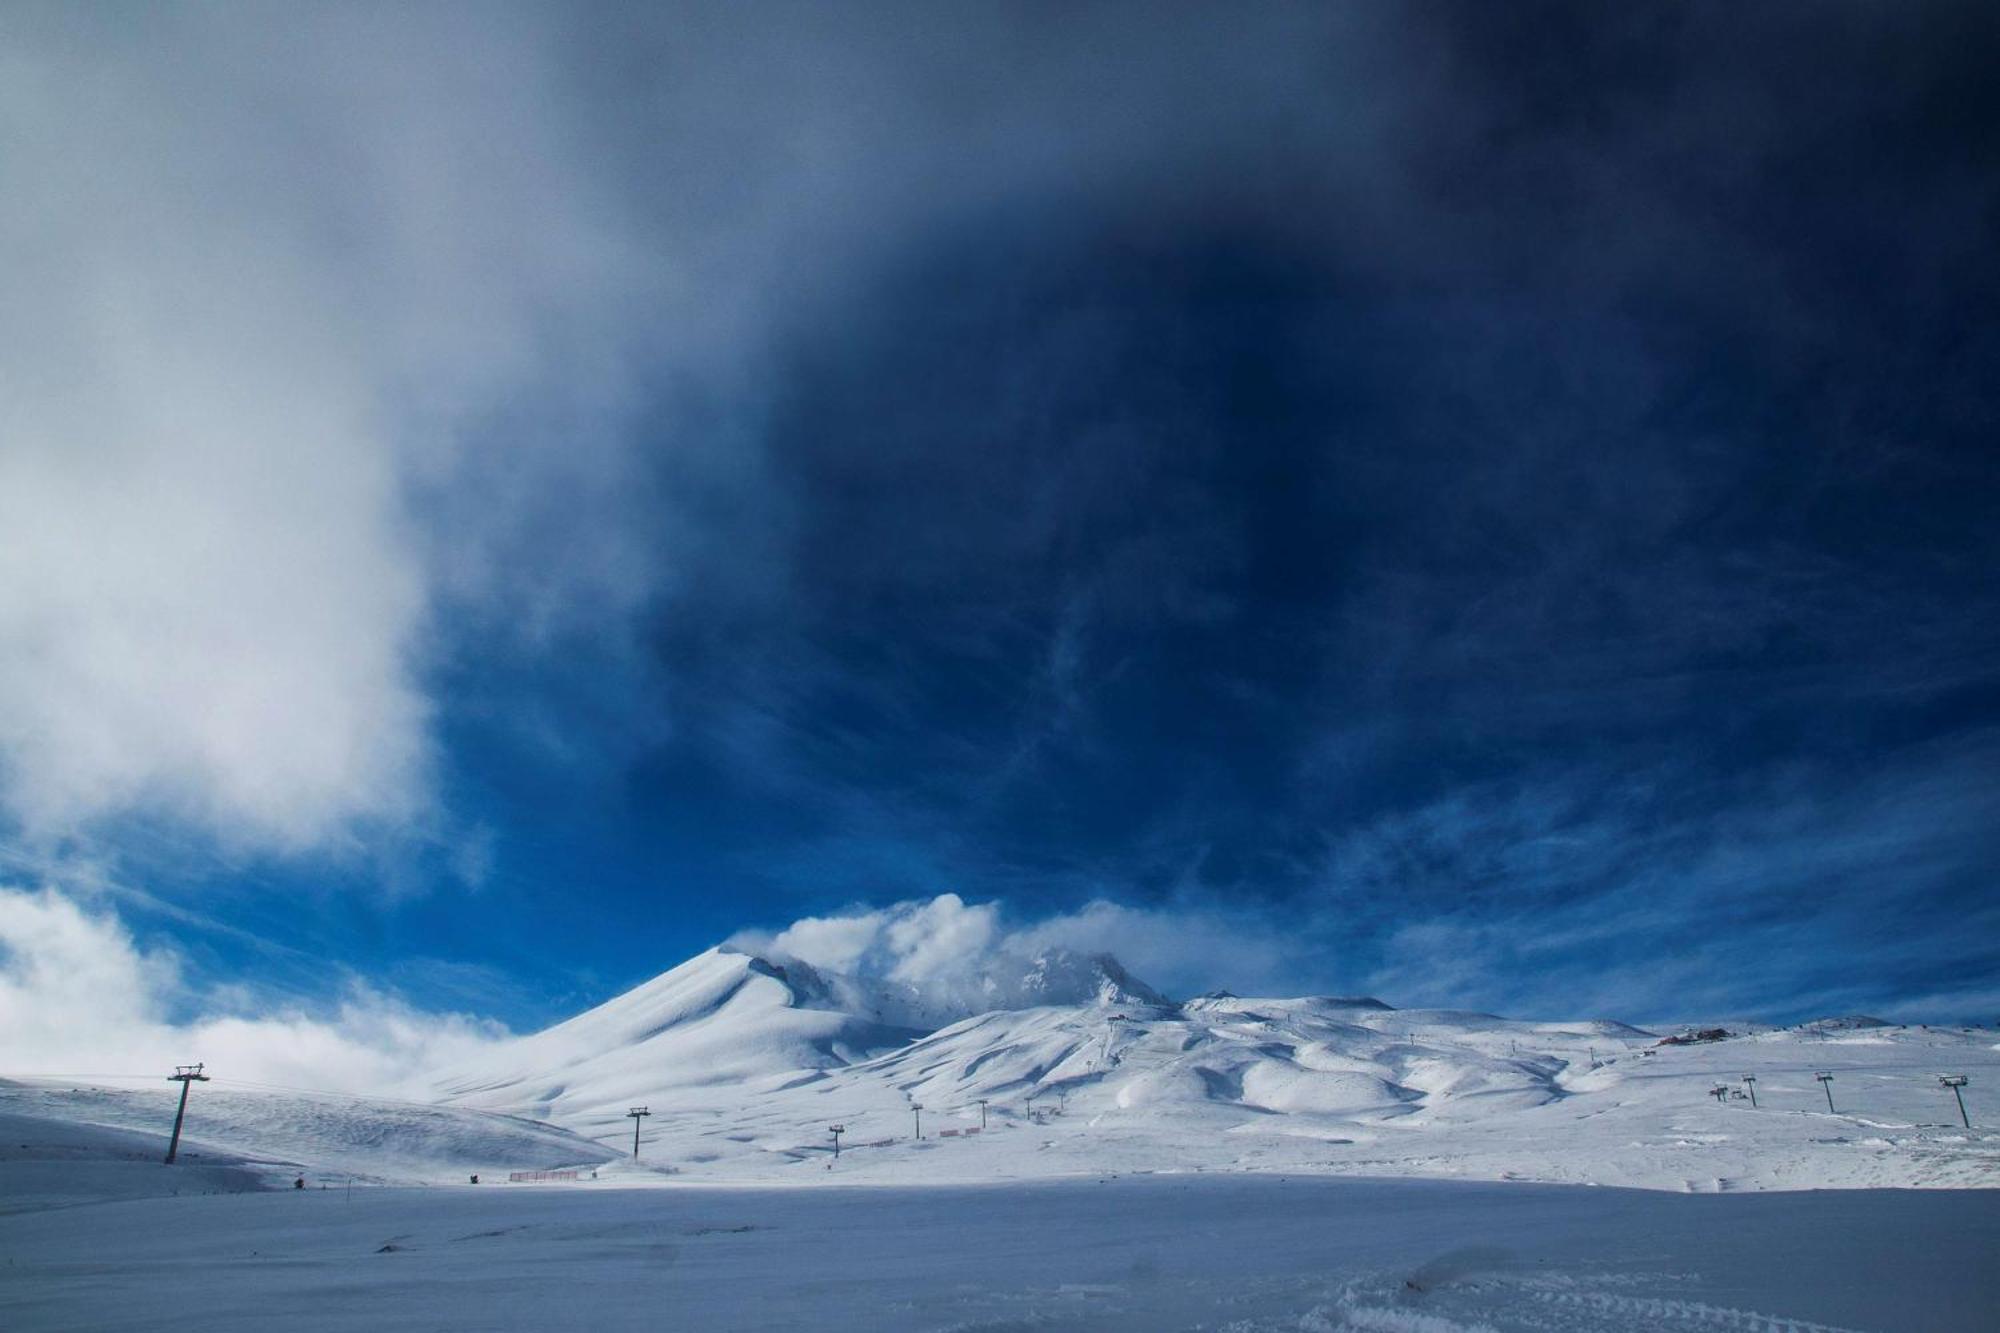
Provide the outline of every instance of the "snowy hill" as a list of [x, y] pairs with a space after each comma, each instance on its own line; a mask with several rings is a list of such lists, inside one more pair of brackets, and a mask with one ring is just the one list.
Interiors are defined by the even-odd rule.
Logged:
[[[1992, 1032], [1826, 1023], [1756, 1030], [1684, 1047], [1614, 1021], [1526, 1022], [1466, 1011], [1398, 1010], [1374, 998], [1209, 996], [1175, 1006], [1091, 959], [1018, 970], [1071, 1000], [971, 1015], [913, 1035], [905, 991], [739, 952], [712, 951], [585, 1015], [495, 1049], [483, 1070], [457, 1073], [461, 1097], [539, 1098], [568, 1129], [474, 1109], [200, 1086], [177, 1167], [159, 1164], [174, 1093], [161, 1079], [135, 1091], [0, 1084], [0, 1238], [15, 1265], [0, 1288], [0, 1322], [9, 1327], [163, 1328], [185, 1309], [153, 1300], [161, 1272], [199, 1272], [211, 1323], [264, 1329], [275, 1308], [300, 1327], [536, 1327], [657, 1325], [663, 1300], [689, 1328], [1186, 1327], [1472, 1330], [1989, 1328], [1991, 1188], [1932, 1199], [1853, 1186], [2000, 1186], [2000, 1131], [1959, 1126], [1936, 1071], [1969, 1072], [1974, 1094], [2000, 1081]], [[626, 1096], [651, 1104], [639, 1163], [631, 1161]], [[346, 1173], [430, 1188], [345, 1189]], [[574, 1178], [509, 1183], [508, 1174], [563, 1166]], [[1644, 1186], [1645, 1192], [1495, 1181]]]
[[[1374, 1000], [1207, 998], [1181, 1006], [1155, 1002], [1048, 1006], [993, 1012], [962, 1020], [878, 1056], [762, 1083], [725, 1100], [676, 1087], [655, 1098], [656, 1136], [678, 1160], [722, 1170], [817, 1158], [827, 1122], [847, 1123], [862, 1145], [913, 1135], [920, 1106], [953, 1135], [978, 1123], [983, 1100], [989, 1128], [1085, 1124], [1104, 1131], [1084, 1153], [1129, 1166], [1136, 1155], [1165, 1167], [1208, 1156], [1221, 1168], [1264, 1152], [1242, 1141], [1265, 1133], [1350, 1144], [1377, 1136], [1367, 1125], [1483, 1118], [1563, 1100], [1571, 1054], [1584, 1059], [1593, 1042], [1606, 1053], [1651, 1045], [1652, 1035], [1612, 1023], [1542, 1024], [1445, 1011], [1400, 1011]], [[1058, 1150], [1027, 1171], [1093, 1169]], [[1225, 1144], [1221, 1155], [1195, 1146]]]
[[572, 1167], [590, 1168], [620, 1154], [551, 1125], [477, 1111], [353, 1097], [277, 1092], [204, 1084], [191, 1098], [177, 1166], [171, 1172], [161, 1167], [179, 1093], [162, 1079], [156, 1086], [111, 1088], [0, 1081], [0, 1211], [32, 1206], [40, 1199], [113, 1198], [180, 1192], [232, 1192], [287, 1184], [302, 1174], [317, 1184], [335, 1174], [373, 1184], [464, 1180], [471, 1174]]
[[629, 1105], [712, 1106], [772, 1094], [907, 1046], [977, 1005], [1022, 1004], [1165, 1006], [1169, 1003], [1108, 957], [1052, 948], [983, 974], [958, 1004], [941, 1006], [894, 982], [823, 972], [797, 960], [768, 958], [726, 947], [713, 948], [587, 1013], [490, 1051], [474, 1064], [445, 1073], [436, 1084], [443, 1101], [552, 1120], [588, 1133], [607, 1133], [625, 1124]]
[[621, 1129], [632, 1102], [700, 1112], [787, 1106], [802, 1088], [818, 1099], [837, 1087], [844, 1104], [905, 1107], [909, 1102], [1104, 1094], [1122, 1111], [1143, 1107], [1181, 1118], [1240, 1114], [1444, 1114], [1452, 1099], [1475, 1095], [1526, 1107], [1556, 1099], [1565, 1062], [1549, 1052], [1600, 1043], [1607, 1050], [1651, 1043], [1653, 1035], [1615, 1022], [1519, 1023], [1473, 1012], [1397, 1010], [1374, 997], [1247, 1000], [1221, 992], [1176, 1006], [1108, 957], [1052, 949], [980, 979], [979, 995], [1018, 1002], [947, 1022], [896, 986], [715, 948], [594, 1010], [498, 1049], [438, 1084], [446, 1101], [550, 1118], [590, 1134]]
[[[887, 1183], [965, 1181], [1102, 1173], [1200, 1171], [1390, 1175], [1624, 1185], [1702, 1193], [1779, 1188], [2000, 1185], [2000, 1131], [1961, 1127], [1935, 1071], [1969, 1071], [1976, 1086], [2000, 1081], [1990, 1032], [1865, 1029], [1834, 1038], [1787, 1030], [1690, 1047], [1659, 1047], [1654, 1036], [1612, 1021], [1527, 1022], [1457, 1011], [1399, 1010], [1322, 999], [1228, 999], [1174, 1008], [1054, 1006], [973, 1017], [873, 1059], [731, 1098], [671, 1098], [648, 1130], [647, 1158], [703, 1177], [784, 1180], [803, 1169], [833, 1168], [827, 1126], [845, 1125], [848, 1147], [837, 1168], [849, 1180]], [[1815, 1072], [1833, 1072], [1837, 1111], [1828, 1112]], [[1750, 1104], [1743, 1075], [1757, 1075], [1758, 1105]]]
[[904, 1044], [920, 1034], [889, 996], [833, 982], [804, 966], [788, 967], [751, 955], [717, 947], [580, 1016], [494, 1049], [473, 1065], [446, 1073], [437, 1084], [445, 1101], [497, 1109], [597, 1129], [621, 1123], [629, 1103], [657, 1100], [672, 1089], [711, 1089], [701, 1096], [712, 1101], [722, 1087], [753, 1094], [805, 1072], [840, 1066]]
[[[449, 1102], [547, 1119], [613, 1147], [629, 1144], [628, 1105], [647, 1104], [646, 1160], [696, 1177], [768, 1179], [831, 1164], [829, 1125], [846, 1126], [841, 1172], [857, 1180], [976, 1179], [1135, 1170], [1265, 1170], [1583, 1181], [1693, 1190], [1861, 1184], [2000, 1184], [2000, 1138], [1941, 1126], [1934, 1067], [1995, 1069], [1990, 1043], [1970, 1033], [1905, 1030], [1854, 1019], [1783, 1029], [1761, 1025], [1716, 1042], [1663, 1048], [1658, 1034], [1611, 1020], [1521, 1021], [1473, 1011], [1398, 1009], [1374, 997], [1243, 998], [1221, 991], [1174, 1005], [1107, 957], [1051, 952], [982, 973], [963, 993], [1018, 1001], [962, 1016], [891, 983], [829, 974], [795, 962], [718, 948], [582, 1016], [502, 1047], [440, 1084]], [[1828, 1116], [1814, 1072], [1832, 1062], [1854, 1086], [1855, 1111]], [[1762, 1079], [1759, 1119], [1740, 1117], [1748, 1101], [1709, 1095], [1719, 1081], [1741, 1092], [1745, 1072]]]
[[[1689, 1192], [1844, 1186], [2000, 1186], [2000, 1132], [1982, 1128], [1981, 1090], [2000, 1082], [2000, 1057], [1990, 1032], [1896, 1027], [1859, 1016], [1788, 1027], [1737, 1023], [1687, 1045], [1613, 1020], [1522, 1021], [1474, 1011], [1399, 1009], [1371, 996], [1243, 997], [1219, 991], [1176, 1005], [1103, 956], [1054, 951], [999, 959], [949, 993], [821, 970], [790, 958], [716, 947], [596, 1008], [535, 1034], [494, 1044], [475, 1061], [437, 1076], [437, 1106], [204, 1085], [189, 1121], [187, 1159], [227, 1181], [301, 1169], [385, 1180], [462, 1181], [467, 1174], [596, 1165], [607, 1178], [775, 1182], [833, 1169], [852, 1183], [931, 1183], [1171, 1171], [1422, 1176], [1629, 1185]], [[26, 1160], [92, 1157], [117, 1179], [160, 1188], [118, 1164], [157, 1161], [173, 1091], [163, 1084], [133, 1090], [0, 1086], [0, 1112]], [[1943, 1070], [1970, 1075], [1971, 1128], [1936, 1079]], [[631, 1164], [632, 1105], [647, 1105], [640, 1164]], [[844, 1151], [836, 1167], [830, 1128], [842, 1125]]]

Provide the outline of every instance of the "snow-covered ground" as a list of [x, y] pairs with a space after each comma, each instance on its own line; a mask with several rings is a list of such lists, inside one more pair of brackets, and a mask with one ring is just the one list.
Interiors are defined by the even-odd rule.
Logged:
[[565, 1166], [590, 1168], [619, 1154], [550, 1125], [485, 1112], [347, 1097], [315, 1096], [199, 1084], [193, 1093], [176, 1166], [161, 1163], [179, 1092], [163, 1079], [155, 1086], [117, 1088], [0, 1082], [0, 1213], [84, 1201], [162, 1194], [242, 1190], [286, 1184], [303, 1175], [320, 1182], [426, 1183]]
[[932, 1188], [775, 1187], [461, 1186], [157, 1198], [0, 1217], [0, 1326], [12, 1330], [284, 1329], [1091, 1330], [1333, 1330], [1462, 1333], [1473, 1330], [1921, 1330], [1927, 1333], [1991, 1330], [2000, 1304], [2000, 1197], [1989, 1191], [1866, 1191], [1691, 1197], [1644, 1191], [1458, 1182], [1154, 1176]]
[[[216, 1328], [644, 1328], [1401, 1330], [1988, 1329], [2000, 1324], [2000, 1140], [1984, 1099], [2000, 1082], [1993, 1032], [1843, 1021], [1796, 1029], [1725, 1023], [1737, 1036], [1681, 1046], [1613, 1021], [1529, 1022], [1331, 997], [1166, 1001], [1106, 959], [1045, 955], [980, 991], [1041, 1002], [977, 1015], [928, 1012], [893, 987], [716, 949], [595, 1010], [439, 1075], [436, 1104], [244, 1085], [222, 1070], [192, 1093], [180, 1164], [160, 1163], [177, 1090], [163, 1078], [120, 1088], [28, 1079], [0, 1082], [0, 1329], [164, 1329], [190, 1313]], [[1963, 1128], [1941, 1072], [1966, 1073], [1974, 1128]], [[631, 1103], [649, 1105], [640, 1161], [631, 1160]], [[553, 1170], [573, 1179], [509, 1183], [509, 1173]]]

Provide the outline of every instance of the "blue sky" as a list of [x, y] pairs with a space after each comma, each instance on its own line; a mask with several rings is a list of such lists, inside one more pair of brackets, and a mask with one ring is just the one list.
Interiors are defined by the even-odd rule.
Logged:
[[180, 1007], [329, 1003], [361, 979], [414, 1004], [532, 1026], [597, 1000], [739, 930], [956, 894], [1026, 931], [1113, 951], [1165, 989], [1338, 991], [1543, 1016], [1882, 1013], [1990, 1021], [2000, 1010], [2000, 523], [1995, 18], [1977, 5], [1662, 8], [1442, 5], [1300, 9], [645, 7], [157, 12], [19, 7], [0, 26], [24, 73], [0, 100], [19, 151], [0, 219], [10, 284], [0, 496], [0, 875], [15, 893], [53, 888], [181, 963]]

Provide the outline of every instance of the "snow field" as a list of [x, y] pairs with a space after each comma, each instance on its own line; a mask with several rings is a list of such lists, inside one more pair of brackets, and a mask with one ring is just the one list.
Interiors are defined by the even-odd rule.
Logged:
[[[192, 1095], [180, 1164], [160, 1164], [178, 1090], [161, 1078], [115, 1088], [24, 1079], [0, 1083], [0, 1329], [165, 1329], [197, 1306], [211, 1328], [607, 1329], [1320, 1330], [1410, 1333], [1750, 1330], [1766, 1333], [1993, 1329], [2000, 1306], [2000, 1133], [1982, 1121], [2000, 1066], [1990, 1033], [1847, 1023], [1815, 1030], [1757, 1028], [1731, 1040], [1675, 1047], [1616, 1022], [1528, 1023], [1456, 1011], [1399, 1011], [1373, 1000], [1210, 997], [1174, 1006], [1092, 959], [1044, 960], [1017, 990], [1066, 1002], [968, 1016], [925, 1033], [904, 996], [714, 950], [615, 1001], [442, 1076], [440, 1106], [245, 1086], [221, 1072]], [[1935, 1075], [1969, 1074], [1970, 1130]], [[1755, 1073], [1760, 1105], [1707, 1092]], [[631, 1160], [631, 1103], [650, 1104], [639, 1162]], [[577, 1179], [506, 1183], [508, 1173], [574, 1169]], [[829, 1125], [845, 1125], [841, 1158], [832, 1158]], [[1817, 1072], [1834, 1074], [1831, 1113]]]
[[1526, 1185], [1243, 1177], [1090, 1178], [975, 1188], [464, 1186], [142, 1199], [0, 1217], [0, 1328], [167, 1330], [198, 1308], [209, 1329], [624, 1329], [1007, 1330], [1392, 1330], [1401, 1333], [1614, 1330], [1920, 1330], [1943, 1333], [1991, 1329], [2000, 1301], [2000, 1196], [1990, 1191], [1781, 1193], [1716, 1197]]
[[[619, 1157], [613, 1150], [550, 1125], [485, 1112], [356, 1098], [250, 1090], [218, 1083], [198, 1084], [191, 1095], [178, 1163], [170, 1169], [162, 1164], [179, 1090], [162, 1080], [159, 1085], [116, 1088], [0, 1082], [0, 1210], [29, 1197], [108, 1198], [286, 1185], [302, 1174], [321, 1182], [434, 1183], [504, 1175], [509, 1171], [596, 1165]], [[84, 1162], [92, 1175], [87, 1187], [81, 1173]]]

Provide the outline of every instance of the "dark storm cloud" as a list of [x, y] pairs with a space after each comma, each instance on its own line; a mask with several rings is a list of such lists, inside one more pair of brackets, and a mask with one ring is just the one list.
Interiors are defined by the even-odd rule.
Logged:
[[[1915, 983], [1887, 953], [1860, 983], [1823, 977], [1842, 935], [1889, 903], [1944, 941], [1952, 916], [1984, 910], [1994, 798], [1991, 418], [1995, 100], [1980, 74], [1991, 22], [1968, 8], [1757, 12], [1423, 6], [1269, 44], [1233, 33], [1208, 52], [1183, 23], [1072, 81], [1096, 18], [975, 43], [1008, 78], [903, 82], [927, 112], [887, 138], [898, 161], [944, 162], [921, 208], [883, 210], [834, 293], [774, 325], [759, 502], [783, 582], [660, 626], [662, 650], [698, 716], [676, 744], [711, 753], [680, 780], [737, 782], [794, 812], [782, 874], [825, 895], [983, 889], [1054, 907], [1090, 893], [1161, 903], [1263, 902], [1327, 939], [1333, 968], [1373, 970], [1406, 994], [1643, 997], [1649, 1005], [1771, 1003], [1797, 985], [1881, 1003]], [[1813, 955], [1775, 975], [1739, 963], [1789, 937]], [[1990, 948], [1952, 946], [1959, 973], [1991, 976]], [[1476, 938], [1480, 964], [1454, 981], [1434, 969]], [[1672, 979], [1611, 979], [1667, 951]], [[894, 44], [872, 50], [890, 86], [909, 75]]]
[[[1983, 5], [1462, 5], [1391, 6], [919, 5], [312, 11], [186, 9], [143, 30], [23, 9], [9, 86], [48, 191], [10, 193], [9, 232], [136, 304], [115, 368], [139, 466], [62, 469], [67, 434], [103, 424], [83, 389], [32, 395], [33, 449], [0, 457], [32, 560], [0, 596], [0, 627], [36, 625], [0, 653], [0, 753], [16, 818], [67, 827], [158, 805], [248, 843], [338, 845], [358, 818], [451, 824], [529, 937], [580, 893], [637, 918], [665, 891], [699, 931], [950, 889], [1062, 914], [1095, 897], [1238, 930], [1265, 957], [1276, 921], [1301, 945], [1263, 977], [1564, 1010], [1569, 995], [1780, 1005], [1793, 985], [1874, 1004], [1920, 994], [1903, 950], [1937, 943], [1976, 989], [1996, 962], [1958, 927], [1986, 909], [1995, 767], [1994, 476], [1996, 19]], [[156, 626], [177, 671], [103, 672], [103, 606], [53, 573], [96, 590], [200, 589]], [[150, 498], [162, 537], [100, 566], [28, 519], [78, 511], [76, 493]], [[272, 717], [231, 728], [210, 702], [245, 606], [263, 629]], [[4, 344], [27, 359], [103, 313], [78, 284], [37, 283], [52, 318]], [[1912, 922], [1848, 983], [1825, 959], [1882, 911]], [[1791, 922], [1812, 955], [1784, 973], [1738, 966], [1745, 942], [1783, 939]], [[384, 752], [309, 764], [322, 716]], [[151, 405], [180, 389], [215, 429], [161, 432]], [[146, 485], [187, 476], [191, 437], [218, 489]], [[1167, 985], [1229, 984], [1183, 953]], [[1672, 968], [1637, 981], [1649, 941], [1671, 940]]]

